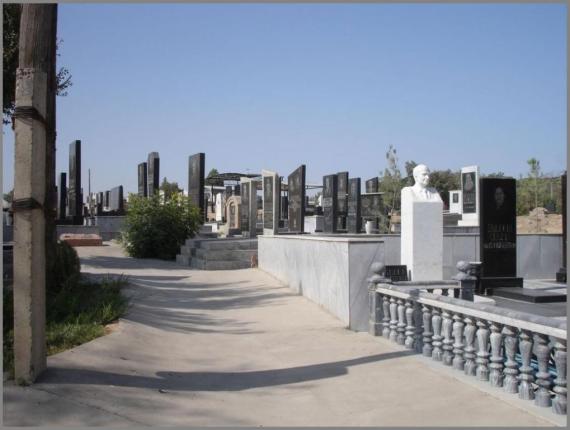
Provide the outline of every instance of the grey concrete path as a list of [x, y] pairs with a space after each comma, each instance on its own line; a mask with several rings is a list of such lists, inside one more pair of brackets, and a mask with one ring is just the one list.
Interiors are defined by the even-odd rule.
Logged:
[[49, 369], [32, 387], [19, 387], [4, 383], [4, 425], [84, 425], [129, 426], [135, 424], [158, 426], [298, 426], [550, 426], [551, 422], [455, 379], [448, 370], [440, 371], [384, 340], [345, 329], [339, 321], [303, 297], [295, 295], [271, 277], [256, 269], [208, 272], [191, 270], [166, 262], [125, 258], [117, 247], [113, 246], [79, 248], [83, 271], [92, 274], [111, 273], [128, 275], [132, 285], [126, 291], [132, 297], [132, 307], [115, 332], [73, 349], [47, 358]]

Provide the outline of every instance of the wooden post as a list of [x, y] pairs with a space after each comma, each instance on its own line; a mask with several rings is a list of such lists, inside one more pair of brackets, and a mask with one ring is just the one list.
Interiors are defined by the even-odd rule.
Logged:
[[55, 43], [57, 16], [57, 4], [24, 4], [22, 9], [19, 44], [19, 67], [17, 71], [14, 122], [15, 143], [14, 220], [14, 354], [16, 382], [23, 384], [31, 384], [46, 367], [45, 322], [46, 244], [50, 243], [53, 232], [46, 227], [54, 217], [55, 193], [54, 147], [55, 137]]

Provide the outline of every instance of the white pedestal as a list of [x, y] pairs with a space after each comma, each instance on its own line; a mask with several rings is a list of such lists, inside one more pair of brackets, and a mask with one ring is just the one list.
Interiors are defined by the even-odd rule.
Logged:
[[443, 275], [443, 201], [423, 201], [415, 200], [411, 190], [404, 188], [402, 193], [401, 238], [401, 264], [406, 264], [412, 281], [443, 280]]

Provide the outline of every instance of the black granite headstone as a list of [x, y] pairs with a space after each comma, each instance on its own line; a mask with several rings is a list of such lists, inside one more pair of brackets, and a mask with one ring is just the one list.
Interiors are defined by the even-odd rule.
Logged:
[[58, 219], [65, 219], [66, 215], [67, 197], [67, 187], [66, 176], [67, 176], [65, 172], [61, 172], [59, 176], [58, 193]]
[[226, 186], [225, 189], [226, 199], [233, 195], [233, 187], [231, 186]]
[[480, 257], [482, 264], [480, 285], [483, 291], [503, 286], [522, 286], [522, 278], [516, 278], [516, 180], [512, 178], [481, 178], [480, 183]]
[[234, 186], [233, 191], [235, 196], [240, 196], [241, 190], [240, 192], [241, 188], [240, 184], [238, 184]]
[[191, 203], [200, 208], [203, 220], [206, 215], [204, 196], [205, 174], [205, 153], [198, 153], [189, 157], [188, 172], [188, 193]]
[[98, 192], [96, 196], [96, 215], [99, 216], [103, 215], [103, 192]]
[[110, 191], [105, 191], [104, 193], [104, 197], [103, 206], [108, 209], [109, 209], [110, 205]]
[[305, 204], [305, 179], [306, 169], [305, 165], [301, 165], [288, 176], [288, 215], [289, 223], [288, 227], [290, 232], [302, 233], [304, 230]]
[[281, 211], [281, 219], [288, 219], [288, 197], [286, 196], [281, 196], [281, 207], [280, 205]]
[[147, 194], [148, 197], [152, 197], [156, 193], [158, 193], [159, 187], [159, 167], [160, 161], [158, 152], [152, 152], [148, 154], [147, 167], [147, 185], [148, 189]]
[[350, 233], [360, 233], [361, 229], [361, 178], [349, 178], [348, 195], [347, 227], [347, 231]]
[[271, 176], [264, 176], [263, 179], [263, 225], [265, 229], [273, 229], [273, 196], [274, 178]]
[[373, 193], [378, 192], [379, 182], [378, 176], [365, 181], [365, 187], [366, 193]]
[[477, 185], [476, 180], [476, 172], [466, 172], [461, 174], [462, 192], [462, 213], [466, 214], [471, 213], [476, 213], [476, 189]]
[[393, 281], [408, 281], [408, 273], [406, 265], [385, 265], [385, 277]]
[[382, 202], [382, 195], [379, 193], [373, 193], [371, 194], [365, 194], [361, 195], [361, 217], [369, 220], [379, 218], [384, 215], [384, 210]]
[[562, 222], [563, 244], [563, 259], [562, 266], [556, 275], [557, 282], [567, 282], [567, 219], [567, 195], [566, 197], [567, 189], [567, 175], [565, 172], [561, 177], [562, 216]]
[[147, 180], [148, 176], [147, 169], [147, 163], [145, 162], [141, 162], [143, 163], [138, 164], [138, 195], [142, 197], [147, 197], [148, 193], [148, 189]]
[[68, 215], [72, 220], [73, 224], [79, 225], [83, 225], [83, 206], [81, 184], [81, 140], [76, 140], [71, 143], [69, 149], [69, 177], [68, 200]]
[[328, 233], [333, 233], [337, 232], [338, 210], [338, 204], [337, 200], [338, 194], [338, 179], [337, 175], [328, 175], [323, 177], [323, 192], [322, 196], [323, 216], [323, 232]]
[[109, 208], [111, 212], [116, 215], [121, 215], [124, 213], [123, 190], [122, 186], [111, 188], [110, 193], [110, 204]]
[[241, 229], [242, 233], [249, 233], [250, 230], [249, 225], [249, 199], [250, 197], [249, 188], [246, 183], [241, 189], [241, 207], [240, 211], [241, 225]]

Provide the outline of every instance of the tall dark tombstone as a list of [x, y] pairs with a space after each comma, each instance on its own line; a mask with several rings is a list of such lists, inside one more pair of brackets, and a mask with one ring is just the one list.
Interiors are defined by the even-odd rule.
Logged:
[[288, 228], [290, 232], [300, 233], [304, 232], [305, 203], [305, 183], [306, 167], [305, 165], [301, 165], [288, 176], [288, 215], [289, 223]]
[[375, 220], [381, 217], [384, 213], [384, 209], [382, 199], [382, 195], [379, 193], [374, 193], [368, 194], [361, 195], [361, 218], [369, 220]]
[[502, 287], [523, 287], [523, 279], [516, 277], [517, 264], [516, 255], [516, 180], [512, 178], [480, 178], [480, 257], [482, 264], [480, 285], [483, 292], [493, 293], [494, 289]]
[[59, 176], [58, 191], [58, 207], [57, 205], [58, 210], [57, 215], [58, 213], [58, 219], [61, 220], [65, 219], [66, 215], [67, 197], [67, 176], [65, 172], [61, 172]]
[[81, 140], [76, 140], [71, 143], [69, 147], [69, 177], [68, 200], [68, 211], [67, 215], [71, 218], [72, 223], [76, 225], [83, 225], [83, 206], [81, 184]]
[[103, 213], [103, 192], [98, 192], [96, 196], [96, 214], [97, 216], [101, 216]]
[[226, 186], [225, 189], [225, 195], [226, 199], [233, 195], [233, 187], [231, 186]]
[[278, 174], [268, 171], [262, 171], [263, 188], [263, 235], [273, 235], [278, 233], [279, 223], [279, 209], [281, 189], [280, 186], [280, 178]]
[[361, 219], [361, 178], [350, 178], [348, 184], [348, 197], [347, 220], [347, 229], [348, 233], [360, 233], [362, 228]]
[[567, 202], [567, 198], [566, 194], [567, 190], [567, 175], [566, 173], [561, 176], [562, 207], [562, 221], [563, 243], [563, 259], [562, 266], [556, 274], [556, 278], [557, 282], [561, 282], [566, 283], [567, 281], [567, 207], [566, 209]]
[[240, 223], [242, 235], [248, 235], [250, 231], [250, 224], [249, 226], [250, 220], [249, 212], [250, 198], [250, 188], [245, 184], [246, 186], [241, 187], [241, 200], [240, 219]]
[[147, 167], [147, 189], [148, 187], [147, 196], [151, 198], [154, 194], [158, 193], [159, 187], [159, 170], [160, 161], [158, 152], [152, 152], [148, 154]]
[[288, 197], [286, 196], [281, 196], [281, 207], [280, 205], [281, 211], [281, 219], [286, 220], [284, 219], [288, 219]]
[[141, 162], [143, 163], [138, 164], [138, 195], [141, 197], [147, 197], [148, 195], [148, 191], [147, 178], [148, 180], [147, 163], [145, 162]]
[[241, 190], [240, 192], [241, 188], [240, 184], [236, 184], [233, 189], [233, 192], [235, 196], [240, 196]]
[[103, 206], [108, 209], [109, 209], [110, 205], [110, 191], [105, 191], [104, 194]]
[[337, 193], [338, 215], [338, 223], [337, 225], [339, 230], [346, 230], [346, 220], [348, 209], [348, 190], [349, 172], [339, 172], [337, 175]]
[[378, 192], [379, 184], [378, 176], [365, 181], [365, 192], [368, 193], [373, 193]]
[[123, 187], [122, 186], [111, 188], [110, 193], [110, 204], [109, 208], [111, 212], [115, 215], [124, 215]]
[[338, 204], [337, 200], [338, 194], [338, 179], [337, 175], [328, 175], [323, 177], [323, 192], [322, 196], [323, 218], [323, 232], [328, 233], [337, 233], [338, 209]]
[[191, 203], [200, 208], [202, 219], [205, 219], [206, 215], [204, 195], [205, 177], [205, 153], [198, 153], [189, 157], [188, 168], [188, 193]]

